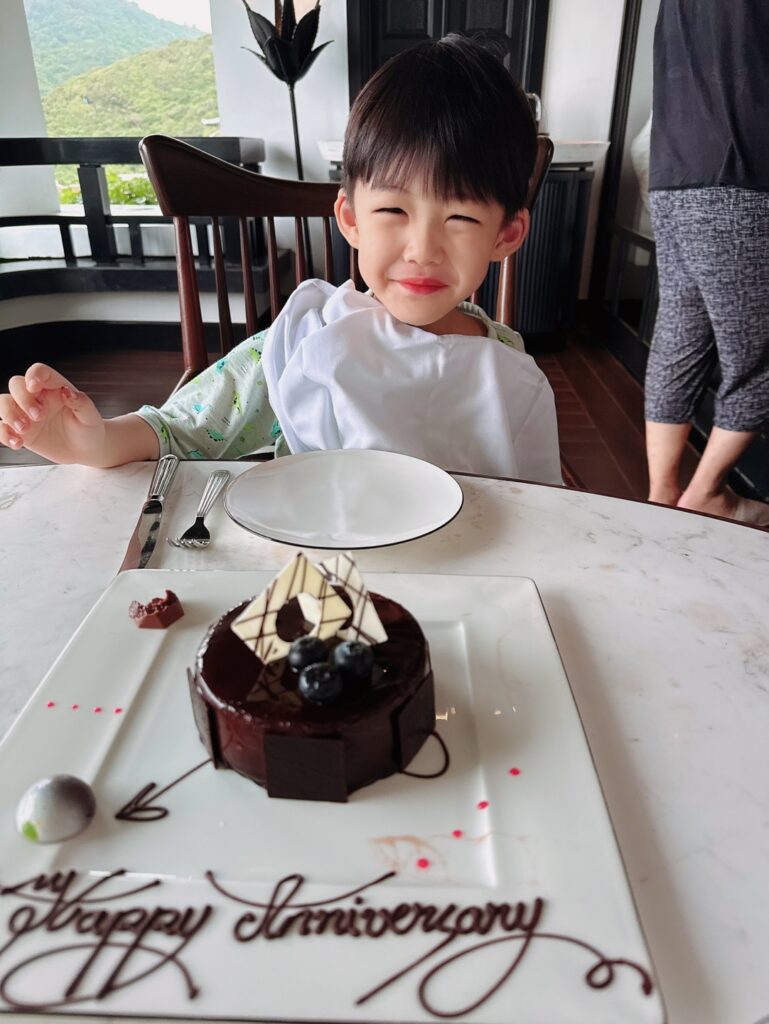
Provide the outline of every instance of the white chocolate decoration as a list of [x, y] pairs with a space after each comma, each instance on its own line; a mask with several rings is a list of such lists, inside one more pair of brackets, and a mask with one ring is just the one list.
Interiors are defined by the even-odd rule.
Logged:
[[344, 640], [355, 640], [371, 646], [387, 640], [387, 634], [375, 609], [373, 602], [350, 553], [345, 552], [325, 560], [319, 564], [320, 571], [327, 575], [330, 581], [345, 591], [352, 605], [352, 618], [349, 626], [343, 629], [339, 629], [337, 635]]
[[277, 615], [288, 602], [306, 593], [317, 600], [317, 618], [308, 634], [324, 640], [336, 635], [340, 627], [350, 616], [350, 610], [344, 601], [335, 591], [330, 581], [302, 553], [298, 554], [267, 587], [264, 591], [249, 604], [231, 624], [231, 629], [266, 665], [286, 656], [292, 643], [280, 637], [277, 631]]

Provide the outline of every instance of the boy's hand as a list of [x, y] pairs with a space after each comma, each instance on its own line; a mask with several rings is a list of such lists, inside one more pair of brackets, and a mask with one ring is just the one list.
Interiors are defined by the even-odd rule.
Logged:
[[36, 363], [29, 368], [24, 376], [14, 376], [9, 382], [9, 393], [0, 395], [0, 442], [15, 450], [23, 447], [57, 463], [99, 464], [105, 441], [105, 422], [90, 398], [78, 390], [57, 371], [42, 363]]

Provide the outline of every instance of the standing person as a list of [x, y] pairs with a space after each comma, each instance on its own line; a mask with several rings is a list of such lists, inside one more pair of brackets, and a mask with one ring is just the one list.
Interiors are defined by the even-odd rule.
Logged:
[[[729, 473], [760, 430], [769, 423], [769, 98], [769, 2], [765, 0], [661, 0], [654, 41], [653, 115], [651, 137], [650, 200], [659, 272], [660, 302], [645, 383], [646, 442], [650, 482], [649, 500], [769, 526], [769, 505], [740, 498], [725, 485]], [[721, 376], [716, 397], [713, 429], [693, 478], [683, 490], [678, 474], [694, 410], [718, 357]]]
[[359, 254], [360, 273], [372, 291], [361, 295], [350, 281], [338, 288], [319, 280], [306, 281], [295, 291], [266, 334], [248, 339], [170, 398], [160, 409], [144, 406], [136, 413], [104, 421], [88, 396], [78, 392], [52, 368], [39, 364], [10, 381], [8, 394], [0, 396], [0, 442], [17, 449], [23, 446], [57, 462], [75, 462], [104, 467], [172, 452], [185, 458], [237, 458], [275, 443], [276, 454], [344, 448], [384, 449], [418, 457], [452, 470], [562, 484], [553, 391], [513, 330], [493, 322], [467, 299], [485, 278], [489, 264], [518, 250], [530, 226], [525, 201], [536, 152], [536, 131], [526, 96], [497, 59], [479, 45], [455, 35], [402, 52], [381, 67], [355, 99], [345, 136], [343, 185], [334, 210], [341, 232]]

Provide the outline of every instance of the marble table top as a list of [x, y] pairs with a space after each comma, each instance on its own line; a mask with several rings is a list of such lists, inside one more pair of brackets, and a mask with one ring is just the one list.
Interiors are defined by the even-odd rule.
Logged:
[[[529, 576], [539, 588], [584, 724], [672, 1024], [755, 1024], [769, 1017], [769, 990], [766, 985], [769, 929], [769, 777], [766, 752], [769, 733], [769, 534], [697, 514], [538, 485], [460, 476], [466, 502], [458, 517], [438, 533], [406, 544], [358, 553], [361, 571]], [[0, 584], [0, 735], [5, 733], [81, 620], [117, 571], [152, 474], [150, 463], [103, 471], [74, 467], [9, 468], [0, 472], [0, 534], [4, 540]], [[190, 523], [211, 464], [183, 463], [173, 486], [152, 568], [279, 569], [295, 549], [247, 534], [229, 521], [220, 503], [208, 519], [215, 542], [205, 553], [176, 550], [164, 542]], [[235, 475], [252, 467], [235, 462], [227, 466]]]

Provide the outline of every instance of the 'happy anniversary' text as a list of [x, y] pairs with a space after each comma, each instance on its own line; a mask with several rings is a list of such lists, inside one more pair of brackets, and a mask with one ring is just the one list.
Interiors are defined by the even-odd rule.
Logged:
[[[493, 902], [471, 905], [400, 902], [387, 906], [370, 904], [373, 889], [384, 891], [393, 873], [383, 875], [364, 885], [324, 899], [308, 900], [303, 894], [305, 878], [295, 873], [276, 882], [266, 902], [250, 900], [224, 887], [210, 871], [205, 875], [216, 895], [216, 904], [168, 906], [146, 899], [163, 891], [160, 878], [132, 885], [125, 871], [120, 870], [95, 878], [73, 870], [37, 875], [20, 883], [0, 888], [0, 897], [16, 904], [5, 922], [5, 936], [0, 935], [0, 999], [8, 1008], [37, 1011], [102, 1000], [160, 973], [176, 976], [163, 983], [179, 985], [179, 1004], [198, 995], [202, 983], [194, 980], [182, 957], [190, 943], [214, 924], [227, 906], [243, 907], [235, 921], [225, 923], [238, 949], [258, 941], [318, 939], [332, 935], [338, 940], [366, 940], [424, 934], [427, 943], [411, 958], [351, 1002], [360, 1006], [394, 984], [411, 982], [422, 1008], [440, 1018], [471, 1014], [520, 971], [534, 942], [565, 942], [589, 955], [583, 982], [595, 989], [610, 987], [620, 966], [637, 972], [643, 996], [653, 991], [648, 971], [632, 961], [607, 957], [586, 941], [542, 929], [547, 904], [540, 898], [517, 903]], [[462, 1007], [436, 1006], [429, 992], [431, 981], [442, 979], [465, 958], [504, 944], [511, 950], [497, 976], [470, 999], [464, 991]], [[49, 970], [55, 959], [58, 970]]]

